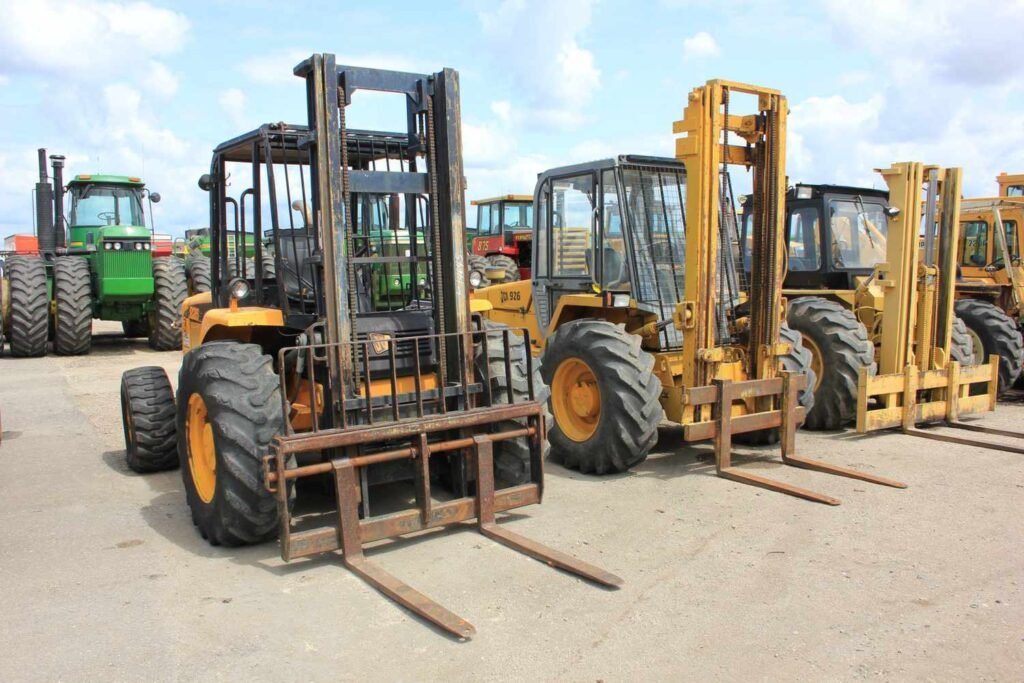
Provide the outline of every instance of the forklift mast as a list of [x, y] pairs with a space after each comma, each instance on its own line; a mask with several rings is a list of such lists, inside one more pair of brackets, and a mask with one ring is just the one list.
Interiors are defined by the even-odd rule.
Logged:
[[918, 163], [898, 163], [880, 172], [889, 188], [889, 203], [899, 211], [892, 211], [888, 223], [886, 264], [877, 268], [889, 292], [884, 298], [881, 346], [879, 357], [879, 374], [900, 373], [909, 363], [924, 371], [945, 368], [950, 354], [955, 285], [957, 238], [959, 228], [961, 169], [928, 166]]
[[[776, 377], [777, 358], [783, 350], [778, 343], [782, 311], [781, 286], [784, 276], [783, 246], [780, 230], [784, 220], [786, 99], [776, 90], [729, 81], [714, 80], [692, 91], [683, 119], [674, 123], [673, 132], [686, 135], [676, 139], [676, 157], [687, 166], [685, 299], [677, 308], [677, 323], [684, 331], [684, 354], [697, 360], [683, 371], [685, 386], [705, 386], [715, 379], [718, 363], [745, 357], [746, 377], [766, 379]], [[729, 264], [736, 233], [727, 173], [729, 165], [743, 165], [753, 170], [753, 209], [751, 281], [749, 287], [749, 335], [745, 349], [725, 349], [727, 332], [722, 329], [723, 308], [729, 304], [722, 295], [729, 275], [719, 264]], [[733, 93], [757, 97], [757, 114], [730, 115], [730, 98]], [[730, 144], [729, 133], [734, 133], [745, 145]]]
[[[332, 389], [336, 394], [345, 388], [354, 389], [358, 372], [351, 353], [358, 307], [355, 274], [359, 264], [384, 261], [387, 257], [358, 256], [351, 198], [353, 194], [402, 194], [408, 211], [415, 212], [416, 197], [426, 196], [429, 209], [424, 228], [430, 260], [434, 331], [437, 336], [440, 382], [472, 376], [471, 344], [449, 344], [454, 334], [469, 334], [469, 304], [465, 273], [464, 234], [465, 216], [458, 74], [449, 68], [428, 77], [417, 74], [336, 65], [332, 54], [316, 55], [296, 66], [295, 74], [306, 79], [308, 119], [315, 134], [312, 173], [318, 191], [313, 193], [312, 215], [316, 232], [321, 236], [327, 344], [337, 344], [341, 352], [332, 369]], [[409, 170], [350, 170], [345, 112], [357, 90], [399, 93], [406, 95]], [[394, 260], [408, 260], [415, 269], [416, 255], [389, 257]], [[426, 169], [417, 168], [418, 156], [425, 161]]]

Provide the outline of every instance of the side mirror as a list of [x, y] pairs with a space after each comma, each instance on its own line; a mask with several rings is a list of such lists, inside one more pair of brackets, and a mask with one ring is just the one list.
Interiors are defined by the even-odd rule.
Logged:
[[212, 189], [213, 185], [213, 180], [210, 174], [203, 174], [198, 181], [198, 185], [201, 190], [208, 192]]
[[154, 192], [150, 192], [149, 196], [150, 200], [154, 203], [159, 203], [161, 199], [161, 195], [158, 193]]

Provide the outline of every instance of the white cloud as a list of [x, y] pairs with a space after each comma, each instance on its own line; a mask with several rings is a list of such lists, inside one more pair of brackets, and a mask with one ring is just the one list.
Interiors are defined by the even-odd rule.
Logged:
[[151, 93], [164, 98], [168, 98], [172, 97], [176, 94], [178, 87], [178, 80], [168, 67], [161, 63], [156, 61], [150, 61], [149, 66], [149, 71], [144, 77], [142, 85]]
[[914, 160], [964, 168], [965, 195], [990, 195], [995, 187], [993, 179], [998, 171], [1024, 168], [1024, 118], [1019, 105], [1024, 85], [1024, 71], [1007, 59], [1018, 52], [1020, 26], [1024, 21], [1024, 3], [1001, 3], [988, 0], [965, 4], [948, 0], [830, 0], [824, 14], [834, 34], [842, 37], [843, 49], [868, 58], [868, 66], [839, 74], [831, 92], [826, 89], [791, 105], [788, 163], [789, 176], [795, 181], [844, 183], [883, 186], [873, 168], [886, 167], [897, 161]]
[[581, 41], [590, 24], [592, 0], [566, 0], [559, 2], [504, 0], [495, 7], [480, 14], [485, 48], [490, 51], [492, 60], [499, 73], [504, 74], [516, 96], [517, 105], [509, 113], [528, 126], [565, 130], [577, 128], [585, 122], [587, 107], [596, 91], [601, 87], [601, 71], [597, 66], [592, 52], [581, 45]]
[[702, 31], [683, 40], [683, 52], [685, 60], [692, 60], [705, 58], [716, 57], [720, 55], [720, 49], [714, 38], [707, 32]]
[[149, 55], [164, 55], [177, 52], [185, 44], [190, 22], [182, 14], [142, 2], [130, 3], [58, 0], [35, 0], [31, 2], [7, 3], [0, 27], [0, 70], [10, 73], [16, 70], [84, 74], [120, 67], [124, 71], [124, 60]]
[[[166, 230], [205, 221], [205, 199], [195, 186], [195, 181], [209, 162], [210, 143], [182, 137], [161, 119], [167, 107], [179, 93], [179, 78], [163, 60], [181, 50], [189, 39], [189, 22], [183, 14], [145, 2], [37, 0], [30, 3], [8, 3], [0, 29], [0, 79], [28, 73], [39, 92], [34, 114], [49, 124], [46, 139], [31, 141], [48, 146], [50, 152], [67, 155], [67, 173], [111, 172], [140, 175], [166, 199], [155, 208], [157, 229]], [[36, 177], [36, 156], [33, 146], [9, 146], [0, 156], [0, 232], [20, 232], [32, 229], [26, 199]]]
[[251, 128], [251, 122], [246, 119], [246, 97], [244, 92], [237, 88], [229, 88], [220, 95], [218, 101], [223, 111], [227, 114], [235, 128], [244, 129], [248, 124]]
[[1019, 52], [1021, 26], [1024, 22], [1024, 3], [995, 0], [977, 0], [970, 2], [959, 0], [830, 0], [825, 7], [836, 34], [859, 42], [862, 48], [887, 62], [893, 78], [923, 73], [943, 81], [968, 85], [995, 84], [1021, 80], [1021, 70], [1014, 67], [1011, 56]]

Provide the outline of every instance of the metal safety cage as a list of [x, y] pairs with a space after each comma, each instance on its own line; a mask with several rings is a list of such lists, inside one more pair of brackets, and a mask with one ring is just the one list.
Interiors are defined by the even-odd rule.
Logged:
[[[537, 401], [532, 379], [532, 358], [518, 342], [517, 331], [473, 327], [465, 274], [464, 199], [458, 74], [450, 69], [428, 75], [335, 65], [333, 54], [314, 55], [296, 67], [295, 74], [307, 81], [309, 224], [317, 238], [318, 318], [291, 347], [277, 350], [286, 432], [276, 438], [264, 467], [265, 483], [278, 500], [282, 557], [286, 560], [341, 549], [343, 562], [374, 587], [443, 630], [462, 638], [473, 634], [473, 626], [365, 559], [363, 543], [473, 519], [483, 534], [546, 563], [610, 587], [622, 582], [617, 576], [496, 526], [495, 513], [541, 501], [543, 482], [544, 407]], [[346, 127], [346, 111], [355, 93], [362, 90], [404, 94], [407, 131], [363, 135]], [[333, 477], [337, 509], [334, 524], [318, 529], [296, 531], [288, 505], [290, 482], [319, 474]], [[413, 508], [383, 512], [370, 508], [371, 473], [395, 465], [411, 471], [416, 494]], [[495, 460], [511, 440], [525, 441], [529, 456], [528, 483], [496, 488]], [[411, 273], [409, 299], [397, 310], [386, 300], [367, 306], [364, 277], [402, 278]], [[410, 248], [389, 254], [383, 249], [396, 212], [404, 213]], [[436, 500], [432, 490], [434, 464], [449, 467], [452, 500]], [[512, 392], [513, 363], [525, 363], [528, 393]], [[500, 344], [505, 374], [479, 360], [497, 357], [490, 344]], [[423, 272], [426, 291], [416, 291]]]

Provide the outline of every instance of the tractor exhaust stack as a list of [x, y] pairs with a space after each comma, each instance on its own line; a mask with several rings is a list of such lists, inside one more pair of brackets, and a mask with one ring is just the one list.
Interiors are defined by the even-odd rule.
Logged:
[[36, 229], [40, 254], [45, 256], [54, 254], [56, 249], [53, 209], [53, 190], [47, 175], [47, 157], [45, 148], [39, 148], [38, 152], [39, 168], [39, 181], [36, 186], [36, 212], [37, 222]]
[[64, 201], [63, 171], [65, 156], [61, 155], [51, 155], [53, 184], [52, 188], [53, 200], [53, 230], [56, 248], [66, 247], [66, 230], [63, 211]]

